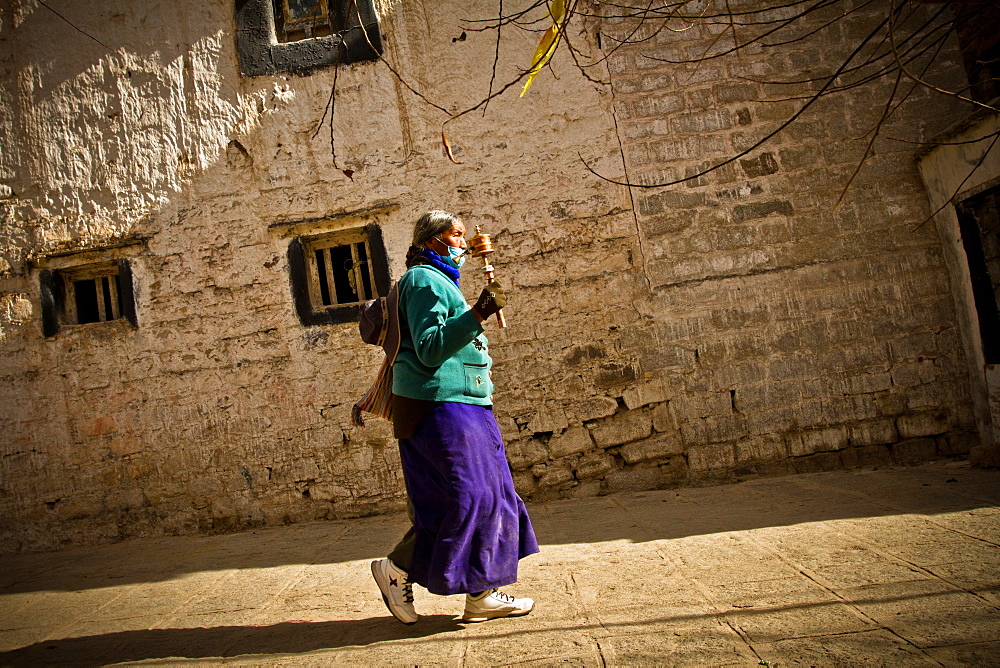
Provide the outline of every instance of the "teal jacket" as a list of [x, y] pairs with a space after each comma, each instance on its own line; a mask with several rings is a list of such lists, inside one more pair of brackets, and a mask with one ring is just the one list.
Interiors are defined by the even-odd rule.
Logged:
[[456, 285], [439, 270], [429, 265], [415, 265], [405, 272], [399, 283], [400, 348], [393, 367], [393, 393], [408, 398], [491, 406], [493, 386], [490, 376], [492, 361], [488, 353], [488, 343], [481, 324]]

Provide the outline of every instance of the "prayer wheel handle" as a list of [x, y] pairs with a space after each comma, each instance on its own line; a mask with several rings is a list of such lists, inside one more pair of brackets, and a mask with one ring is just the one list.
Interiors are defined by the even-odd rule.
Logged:
[[[477, 225], [475, 229], [476, 233], [470, 241], [470, 254], [476, 257], [482, 257], [484, 265], [482, 269], [485, 275], [487, 284], [494, 280], [494, 267], [490, 264], [489, 257], [495, 251], [489, 234], [483, 233], [480, 226]], [[506, 320], [501, 309], [497, 311], [496, 316], [500, 328], [507, 328]]]

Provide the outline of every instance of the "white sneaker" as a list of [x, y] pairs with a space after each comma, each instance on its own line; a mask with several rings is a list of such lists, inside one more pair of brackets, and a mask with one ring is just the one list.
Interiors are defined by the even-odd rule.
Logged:
[[408, 581], [408, 573], [397, 567], [387, 558], [371, 562], [372, 573], [388, 609], [398, 620], [406, 624], [414, 624], [418, 619], [418, 615], [414, 612], [412, 584]]
[[467, 594], [464, 614], [462, 619], [466, 622], [479, 622], [502, 617], [526, 615], [534, 609], [534, 601], [529, 598], [515, 598], [497, 589], [491, 589], [477, 597]]

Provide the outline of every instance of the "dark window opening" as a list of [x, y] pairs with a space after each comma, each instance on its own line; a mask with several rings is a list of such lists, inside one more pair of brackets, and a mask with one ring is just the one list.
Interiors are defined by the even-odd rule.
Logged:
[[287, 43], [307, 39], [326, 37], [343, 31], [346, 26], [344, 12], [345, 8], [340, 2], [323, 0], [274, 0], [274, 9], [276, 36], [279, 42]]
[[94, 279], [74, 280], [72, 290], [75, 298], [76, 324], [82, 324], [108, 321], [118, 319], [121, 313], [120, 292], [118, 277], [116, 274], [112, 283], [107, 275]]
[[76, 319], [78, 324], [83, 324], [101, 321], [98, 306], [97, 294], [95, 282], [92, 280], [74, 281], [74, 289], [76, 301], [77, 318]]
[[375, 225], [312, 237], [295, 239], [289, 246], [289, 257], [293, 294], [301, 321], [305, 324], [328, 324], [357, 320], [363, 303], [388, 293], [390, 282], [387, 259], [379, 228]]
[[107, 322], [124, 319], [133, 326], [137, 326], [131, 268], [127, 259], [52, 271], [48, 270], [42, 271], [39, 276], [41, 297], [43, 332], [46, 337], [54, 336], [62, 326]]
[[979, 322], [980, 334], [986, 364], [1000, 364], [1000, 292], [1000, 186], [995, 186], [960, 203], [957, 208], [961, 235], [968, 262], [974, 300]]

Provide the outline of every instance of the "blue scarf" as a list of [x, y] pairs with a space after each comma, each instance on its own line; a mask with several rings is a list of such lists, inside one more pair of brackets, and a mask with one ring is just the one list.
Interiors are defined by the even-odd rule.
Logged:
[[457, 287], [459, 285], [460, 271], [456, 268], [442, 260], [440, 255], [428, 249], [423, 249], [418, 256], [428, 261], [433, 266], [441, 271], [453, 281]]

